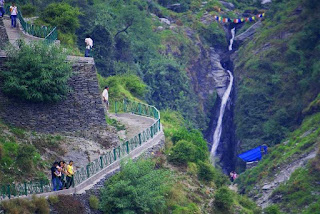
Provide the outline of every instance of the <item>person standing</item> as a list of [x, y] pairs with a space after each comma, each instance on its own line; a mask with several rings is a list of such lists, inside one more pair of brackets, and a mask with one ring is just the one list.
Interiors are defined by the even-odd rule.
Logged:
[[58, 167], [58, 162], [54, 162], [52, 167], [51, 167], [52, 183], [53, 191], [55, 191], [59, 190], [59, 183], [58, 172], [57, 165]]
[[73, 177], [74, 175], [73, 162], [71, 159], [69, 163], [67, 166], [67, 176], [66, 178], [67, 182], [66, 187], [67, 189], [71, 187], [72, 186], [74, 182], [74, 178]]
[[105, 104], [107, 111], [107, 113], [109, 108], [109, 104], [108, 97], [109, 97], [108, 94], [109, 87], [107, 86], [105, 86], [105, 89], [104, 89], [102, 94], [103, 100]]
[[16, 8], [15, 3], [12, 3], [12, 6], [10, 6], [11, 20], [11, 27], [15, 27], [14, 28], [16, 27], [16, 22], [18, 11], [17, 6]]
[[89, 37], [91, 36], [87, 35], [85, 41], [86, 46], [85, 53], [85, 57], [90, 57], [90, 53], [92, 48], [93, 48], [93, 40]]
[[5, 4], [5, 0], [0, 0], [0, 9], [1, 17], [3, 17], [5, 13], [4, 4]]
[[234, 178], [234, 174], [232, 170], [230, 173], [230, 180], [233, 184]]

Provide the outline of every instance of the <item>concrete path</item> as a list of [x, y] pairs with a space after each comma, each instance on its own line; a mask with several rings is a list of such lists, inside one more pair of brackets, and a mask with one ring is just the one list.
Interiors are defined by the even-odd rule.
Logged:
[[11, 21], [9, 17], [7, 16], [6, 15], [3, 19], [3, 21], [9, 40], [9, 42], [14, 45], [17, 46], [17, 40], [21, 39], [28, 43], [32, 42], [33, 41], [41, 41], [44, 39], [40, 38], [25, 34], [20, 27], [21, 27], [19, 20], [18, 18], [17, 21], [17, 26], [16, 28], [12, 28], [11, 25]]
[[120, 114], [109, 114], [109, 117], [118, 121], [122, 124], [125, 125], [126, 131], [126, 140], [128, 140], [137, 135], [144, 130], [150, 127], [155, 121], [154, 119], [129, 113], [122, 113]]

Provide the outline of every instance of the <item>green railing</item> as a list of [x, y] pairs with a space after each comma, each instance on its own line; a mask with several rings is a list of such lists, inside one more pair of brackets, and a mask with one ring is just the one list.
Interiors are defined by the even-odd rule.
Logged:
[[[25, 21], [20, 10], [18, 10], [18, 14], [17, 16], [24, 31], [29, 34], [36, 37], [43, 38], [47, 41], [50, 42], [54, 42], [58, 37], [58, 33], [56, 27], [51, 27], [34, 25], [29, 23]], [[6, 7], [6, 14], [9, 14], [10, 16], [10, 6]]]
[[[121, 113], [119, 112], [127, 113], [127, 112], [143, 116], [151, 117], [156, 120], [150, 127], [144, 130], [129, 140], [121, 143], [120, 145], [108, 151], [97, 159], [91, 162], [85, 167], [78, 169], [77, 170], [74, 176], [74, 186], [78, 185], [99, 172], [113, 163], [128, 155], [131, 152], [145, 143], [150, 139], [154, 138], [161, 130], [160, 117], [160, 112], [153, 106], [133, 101], [127, 100], [122, 101], [124, 102], [115, 102], [111, 104], [114, 106], [115, 113]], [[36, 194], [48, 192], [52, 191], [51, 182], [47, 181], [26, 182], [17, 184], [4, 185], [0, 186], [0, 200], [13, 197], [25, 195]]]

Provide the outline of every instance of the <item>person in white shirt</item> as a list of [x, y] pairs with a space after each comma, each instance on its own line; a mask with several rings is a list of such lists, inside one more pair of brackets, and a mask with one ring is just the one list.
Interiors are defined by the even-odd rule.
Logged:
[[106, 106], [107, 112], [109, 108], [108, 93], [109, 88], [110, 87], [106, 86], [102, 93], [103, 100]]
[[89, 37], [91, 36], [87, 35], [85, 41], [86, 46], [85, 53], [85, 57], [90, 57], [90, 52], [93, 46], [93, 40]]
[[11, 20], [11, 27], [14, 27], [15, 29], [16, 25], [16, 17], [17, 19], [18, 10], [16, 6], [15, 7], [15, 3], [12, 3], [12, 6], [10, 6]]

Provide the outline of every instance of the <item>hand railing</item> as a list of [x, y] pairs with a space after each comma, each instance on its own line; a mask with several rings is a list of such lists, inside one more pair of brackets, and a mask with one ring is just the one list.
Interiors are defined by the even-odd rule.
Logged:
[[[115, 113], [124, 112], [129, 112], [135, 114], [154, 118], [156, 121], [148, 128], [144, 130], [129, 140], [122, 143], [118, 146], [109, 150], [104, 154], [97, 159], [91, 162], [85, 167], [79, 168], [74, 175], [74, 186], [78, 185], [99, 172], [113, 163], [121, 159], [129, 154], [137, 148], [149, 140], [153, 138], [161, 131], [160, 116], [160, 112], [153, 106], [133, 101], [127, 100], [122, 101], [124, 102], [114, 102]], [[15, 184], [5, 185], [0, 186], [0, 200], [20, 196], [26, 195], [43, 193], [52, 191], [52, 187], [51, 182], [42, 180], [40, 181], [33, 181]]]
[[[20, 10], [18, 10], [18, 14], [17, 16], [24, 31], [30, 35], [41, 38], [44, 38], [46, 41], [51, 42], [57, 40], [58, 36], [57, 28], [55, 27], [40, 26], [32, 24], [29, 23], [25, 21]], [[6, 14], [9, 14], [10, 16], [10, 6], [6, 7]]]

